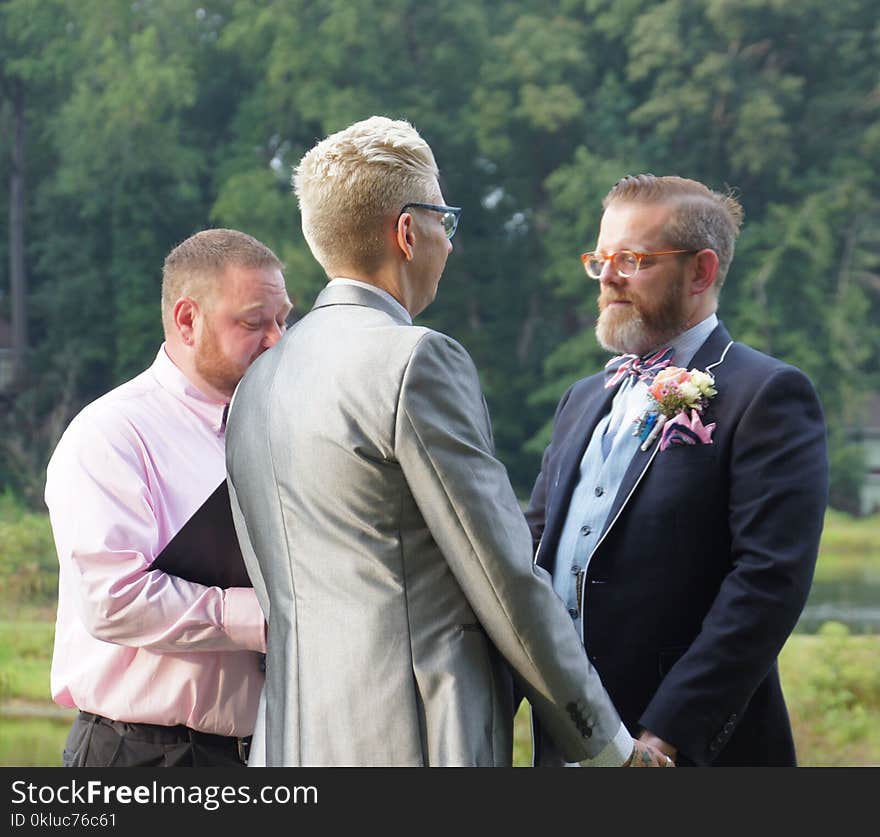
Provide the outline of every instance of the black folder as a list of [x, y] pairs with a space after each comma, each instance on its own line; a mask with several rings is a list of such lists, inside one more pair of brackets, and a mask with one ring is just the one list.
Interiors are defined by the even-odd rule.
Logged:
[[225, 479], [172, 539], [155, 560], [151, 567], [193, 582], [224, 588], [233, 587], [252, 587], [239, 545], [232, 516], [227, 484]]

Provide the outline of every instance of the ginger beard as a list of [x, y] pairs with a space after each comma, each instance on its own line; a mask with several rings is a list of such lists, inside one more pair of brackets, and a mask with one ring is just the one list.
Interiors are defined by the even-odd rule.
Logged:
[[[600, 345], [608, 351], [640, 355], [661, 347], [686, 330], [688, 319], [686, 310], [685, 273], [683, 268], [665, 284], [662, 295], [655, 299], [639, 293], [636, 281], [628, 291], [603, 283], [598, 303], [599, 315], [596, 326], [596, 335]], [[631, 303], [624, 305], [612, 305], [616, 300]]]
[[195, 367], [198, 374], [216, 390], [230, 397], [249, 366], [261, 354], [260, 350], [244, 363], [235, 361], [224, 352], [220, 344], [217, 334], [212, 325], [210, 317], [205, 317], [203, 331], [195, 356]]

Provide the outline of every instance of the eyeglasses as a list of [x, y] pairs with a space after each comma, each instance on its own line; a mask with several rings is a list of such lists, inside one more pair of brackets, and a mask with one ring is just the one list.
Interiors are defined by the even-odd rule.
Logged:
[[605, 263], [610, 261], [615, 272], [623, 278], [631, 278], [638, 272], [642, 258], [673, 254], [696, 253], [696, 250], [671, 250], [648, 253], [642, 253], [629, 250], [621, 250], [606, 255], [596, 252], [589, 252], [581, 255], [581, 260], [588, 276], [594, 279], [600, 279]]
[[462, 208], [458, 207], [413, 202], [405, 205], [401, 210], [401, 214], [410, 207], [424, 209], [442, 213], [442, 223], [447, 239], [452, 239], [457, 229]]

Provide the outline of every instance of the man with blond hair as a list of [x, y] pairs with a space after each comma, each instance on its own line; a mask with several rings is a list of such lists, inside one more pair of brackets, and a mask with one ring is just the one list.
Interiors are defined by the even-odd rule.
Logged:
[[87, 406], [65, 431], [49, 463], [45, 495], [60, 563], [59, 596], [50, 689], [57, 704], [79, 709], [64, 751], [65, 766], [243, 766], [263, 681], [264, 619], [253, 589], [209, 587], [171, 575], [153, 566], [158, 555], [225, 478], [225, 412], [232, 393], [248, 365], [280, 338], [290, 307], [278, 258], [260, 242], [239, 231], [216, 229], [200, 232], [178, 245], [164, 261], [161, 314], [166, 338], [150, 368]]
[[529, 531], [502, 464], [494, 457], [490, 422], [474, 365], [462, 347], [449, 337], [411, 322], [434, 299], [461, 210], [445, 204], [432, 151], [409, 123], [374, 116], [326, 138], [303, 156], [294, 176], [305, 238], [330, 279], [311, 311], [244, 378], [231, 405], [227, 452], [230, 492], [244, 556], [268, 621], [265, 762], [270, 766], [510, 766], [512, 758], [513, 696], [511, 669], [567, 761], [607, 765], [665, 766], [667, 760], [651, 747], [632, 741], [588, 662], [579, 638], [543, 571], [533, 569]]
[[[627, 727], [681, 765], [794, 765], [795, 751], [777, 668], [777, 657], [801, 613], [811, 584], [827, 498], [827, 463], [824, 419], [814, 387], [800, 370], [734, 341], [716, 317], [720, 289], [731, 262], [743, 212], [737, 200], [690, 179], [644, 175], [624, 177], [606, 196], [596, 249], [581, 256], [586, 272], [599, 286], [597, 337], [604, 349], [619, 353], [602, 372], [577, 382], [563, 395], [527, 512], [540, 566], [547, 569]], [[540, 749], [539, 762], [553, 764], [563, 758], [548, 740]]]

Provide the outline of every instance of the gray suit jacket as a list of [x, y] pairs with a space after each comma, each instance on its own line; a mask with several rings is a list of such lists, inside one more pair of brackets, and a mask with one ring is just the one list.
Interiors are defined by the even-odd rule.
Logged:
[[462, 346], [440, 333], [406, 324], [380, 296], [359, 287], [330, 286], [320, 294], [313, 309], [249, 369], [233, 400], [227, 427], [227, 462], [233, 511], [248, 570], [268, 621], [266, 759], [268, 766], [327, 766], [511, 765], [512, 753], [512, 667], [544, 726], [569, 761], [596, 756], [620, 729], [619, 719], [546, 572], [533, 564], [531, 536], [502, 464], [494, 457], [490, 423], [475, 367]]

